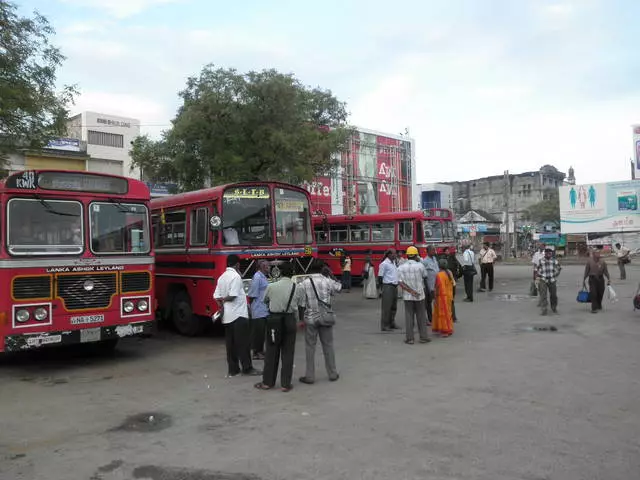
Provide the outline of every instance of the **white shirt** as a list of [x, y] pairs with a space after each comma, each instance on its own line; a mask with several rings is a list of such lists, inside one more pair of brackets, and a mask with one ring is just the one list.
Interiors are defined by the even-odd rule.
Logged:
[[388, 258], [386, 258], [380, 265], [378, 273], [378, 277], [382, 277], [382, 284], [389, 284], [398, 285], [398, 268], [395, 263]]
[[472, 266], [474, 265], [475, 257], [475, 253], [470, 249], [466, 249], [463, 254], [463, 266]]
[[235, 297], [234, 301], [224, 302], [224, 310], [222, 324], [229, 324], [241, 317], [248, 318], [248, 312], [247, 301], [241, 276], [235, 269], [228, 267], [218, 280], [214, 294], [214, 299], [222, 299], [231, 296]]
[[422, 262], [410, 260], [401, 265], [398, 269], [399, 279], [401, 282], [418, 294], [417, 296], [403, 289], [403, 299], [410, 301], [420, 301], [425, 299], [424, 282], [428, 275], [427, 270]]
[[540, 252], [539, 250], [535, 252], [532, 258], [532, 264], [536, 267], [544, 257], [544, 252]]
[[236, 229], [232, 228], [225, 228], [223, 231], [224, 240], [224, 244], [227, 245], [239, 245], [240, 243], [238, 233]]
[[497, 258], [497, 256], [495, 252], [492, 248], [486, 249], [483, 248], [480, 253], [481, 261], [482, 264], [493, 264]]
[[623, 258], [627, 256], [630, 252], [631, 251], [627, 248], [623, 246], [621, 246], [620, 249], [616, 249], [616, 254], [617, 258]]

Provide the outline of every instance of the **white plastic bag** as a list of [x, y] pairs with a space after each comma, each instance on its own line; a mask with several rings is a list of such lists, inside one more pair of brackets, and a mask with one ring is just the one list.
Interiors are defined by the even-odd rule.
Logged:
[[615, 291], [611, 285], [608, 285], [607, 289], [608, 293], [609, 299], [611, 302], [617, 302], [618, 299]]

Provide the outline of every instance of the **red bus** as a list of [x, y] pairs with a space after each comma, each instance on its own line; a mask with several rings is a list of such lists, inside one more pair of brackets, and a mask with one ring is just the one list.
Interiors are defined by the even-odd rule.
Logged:
[[0, 297], [0, 352], [22, 351], [38, 347], [90, 342], [102, 348], [113, 348], [120, 337], [150, 333], [154, 317], [153, 268], [154, 262], [150, 234], [148, 202], [150, 198], [148, 188], [140, 181], [114, 176], [83, 172], [43, 170], [15, 173], [0, 183], [1, 226], [2, 241], [0, 248], [0, 282], [3, 293]]
[[350, 215], [317, 215], [313, 217], [315, 238], [318, 248], [318, 257], [326, 262], [336, 276], [341, 275], [341, 257], [347, 252], [352, 260], [352, 277], [356, 282], [360, 281], [366, 258], [370, 255], [376, 267], [381, 262], [385, 251], [390, 248], [394, 248], [401, 254], [411, 245], [416, 246], [423, 258], [426, 254], [427, 245], [434, 245], [440, 254], [446, 246], [454, 254], [456, 244], [452, 210], [444, 209], [429, 209], [431, 210], [372, 214]]
[[200, 333], [219, 308], [213, 298], [216, 279], [226, 270], [226, 256], [237, 253], [241, 260], [241, 274], [247, 286], [256, 270], [259, 259], [268, 259], [271, 264], [271, 277], [279, 276], [279, 264], [291, 261], [297, 274], [306, 273], [317, 250], [313, 240], [309, 193], [304, 188], [277, 182], [246, 182], [227, 185], [160, 198], [152, 200], [152, 220], [157, 257], [156, 270], [158, 298], [164, 320], [169, 318], [181, 334], [192, 336]]

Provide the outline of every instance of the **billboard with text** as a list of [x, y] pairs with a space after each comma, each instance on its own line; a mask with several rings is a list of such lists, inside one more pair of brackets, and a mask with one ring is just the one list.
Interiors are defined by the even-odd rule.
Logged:
[[638, 207], [638, 196], [640, 192], [640, 180], [566, 186], [560, 187], [559, 194], [561, 225], [562, 234], [620, 232], [640, 231], [640, 211]]

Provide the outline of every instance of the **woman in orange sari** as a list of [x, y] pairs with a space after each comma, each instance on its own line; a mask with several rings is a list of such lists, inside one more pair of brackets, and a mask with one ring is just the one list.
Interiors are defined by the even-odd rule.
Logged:
[[432, 331], [439, 334], [443, 337], [447, 337], [453, 334], [453, 321], [452, 312], [453, 290], [453, 276], [448, 270], [447, 260], [443, 259], [439, 261], [440, 270], [436, 277], [435, 292], [435, 299], [433, 307], [433, 316]]

